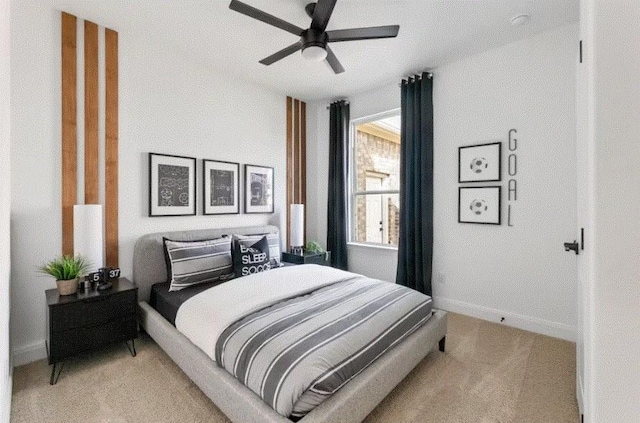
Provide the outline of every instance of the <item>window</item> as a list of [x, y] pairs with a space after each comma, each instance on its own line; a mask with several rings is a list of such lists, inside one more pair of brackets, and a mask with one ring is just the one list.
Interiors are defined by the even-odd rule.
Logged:
[[400, 111], [396, 110], [369, 118], [352, 121], [352, 136], [350, 156], [352, 159], [350, 208], [351, 222], [351, 242], [398, 246], [399, 224], [400, 148]]

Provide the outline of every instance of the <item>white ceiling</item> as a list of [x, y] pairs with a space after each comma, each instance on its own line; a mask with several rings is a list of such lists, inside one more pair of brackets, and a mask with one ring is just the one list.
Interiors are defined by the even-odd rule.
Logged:
[[[399, 80], [404, 76], [429, 69], [560, 26], [577, 21], [579, 14], [579, 0], [453, 0], [443, 1], [421, 0], [338, 0], [327, 30], [357, 27], [400, 24], [399, 37], [392, 39], [334, 43], [330, 46], [347, 71], [336, 76], [325, 62], [309, 62], [296, 53], [268, 67], [257, 61], [297, 41], [296, 36], [230, 10], [228, 0], [53, 0], [57, 7], [102, 25], [144, 36], [192, 57], [203, 65], [219, 72], [234, 74], [280, 93], [307, 100], [341, 97]], [[310, 21], [304, 11], [304, 6], [309, 0], [242, 0], [251, 5], [304, 28], [309, 27]], [[509, 19], [519, 13], [529, 13], [532, 17], [528, 24], [518, 27], [511, 26]]]

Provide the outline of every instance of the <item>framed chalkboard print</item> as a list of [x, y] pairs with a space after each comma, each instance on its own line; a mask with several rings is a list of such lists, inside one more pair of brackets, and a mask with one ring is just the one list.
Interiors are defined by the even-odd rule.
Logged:
[[210, 160], [203, 159], [203, 187], [204, 191], [203, 200], [203, 213], [206, 215], [231, 214], [238, 214], [240, 211], [239, 200], [239, 176], [240, 166], [238, 163]]
[[501, 186], [484, 186], [482, 187], [459, 187], [458, 222], [463, 223], [492, 224], [497, 225], [501, 224]]
[[477, 182], [495, 182], [501, 180], [501, 142], [459, 147], [459, 164], [458, 183]]
[[273, 168], [246, 164], [244, 165], [245, 175], [244, 183], [245, 185], [245, 213], [274, 213], [274, 172]]
[[149, 216], [184, 216], [196, 214], [196, 158], [149, 153]]

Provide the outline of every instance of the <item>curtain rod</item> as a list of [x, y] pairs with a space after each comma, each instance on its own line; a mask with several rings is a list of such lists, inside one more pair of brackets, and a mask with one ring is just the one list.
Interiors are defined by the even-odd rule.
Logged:
[[[332, 101], [330, 104], [342, 102], [346, 104], [348, 104], [350, 103], [349, 100], [345, 99], [341, 100]], [[325, 107], [327, 108], [325, 109], [329, 110], [330, 109], [330, 105]]]
[[[401, 80], [407, 80], [411, 79], [420, 78], [422, 74], [416, 74], [405, 77]], [[431, 79], [433, 77], [433, 73], [425, 71], [427, 78]], [[338, 102], [342, 101], [349, 105], [349, 100], [338, 100], [331, 103]], [[400, 87], [402, 85], [402, 81], [396, 85]], [[326, 109], [329, 110], [331, 106], [326, 106]]]
[[[418, 79], [418, 80], [422, 78], [422, 74], [413, 74], [415, 75], [411, 75], [404, 78], [402, 80], [399, 84], [398, 82], [398, 86], [402, 86], [403, 81], [408, 81], [412, 79]], [[433, 75], [433, 73], [431, 72], [426, 72], [426, 71], [422, 73], [426, 73], [428, 79], [432, 79]]]

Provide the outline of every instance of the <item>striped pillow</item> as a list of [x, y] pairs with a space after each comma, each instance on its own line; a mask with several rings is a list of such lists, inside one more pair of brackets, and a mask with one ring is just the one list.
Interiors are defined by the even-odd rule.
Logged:
[[281, 266], [281, 261], [280, 238], [278, 234], [272, 233], [265, 234], [251, 235], [250, 236], [234, 234], [233, 236], [240, 240], [243, 244], [243, 245], [247, 246], [259, 241], [263, 237], [266, 235], [269, 246], [269, 251], [270, 263], [272, 268], [279, 267]]
[[167, 257], [168, 273], [170, 280], [170, 286], [169, 291], [177, 291], [203, 282], [222, 281], [233, 278], [233, 264], [231, 254], [231, 238], [227, 237], [210, 240], [178, 242], [164, 239]]

